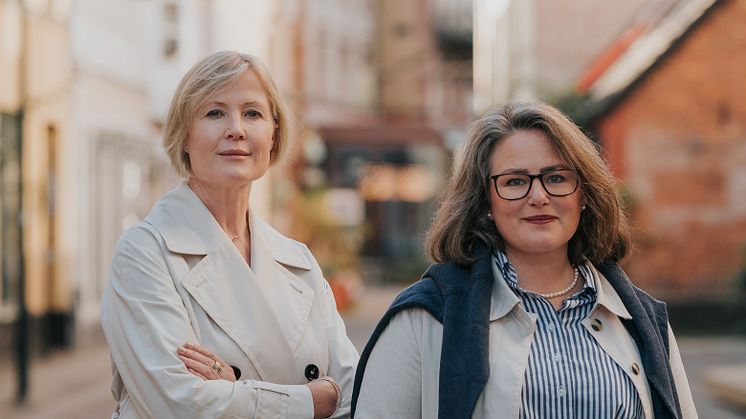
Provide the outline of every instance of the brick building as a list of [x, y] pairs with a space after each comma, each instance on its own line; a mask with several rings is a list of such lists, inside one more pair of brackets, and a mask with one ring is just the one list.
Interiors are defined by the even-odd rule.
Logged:
[[668, 297], [725, 296], [733, 289], [746, 268], [746, 95], [746, 25], [746, 2], [739, 0], [681, 0], [594, 79], [586, 93], [592, 98], [590, 125], [603, 146], [610, 164], [627, 189], [635, 230], [636, 253], [626, 261], [625, 267], [637, 283]]

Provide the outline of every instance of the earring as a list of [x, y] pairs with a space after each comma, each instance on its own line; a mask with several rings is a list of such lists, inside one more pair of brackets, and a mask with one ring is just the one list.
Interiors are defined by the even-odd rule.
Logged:
[[493, 214], [489, 213], [488, 212], [487, 217], [490, 221], [491, 220], [493, 219], [492, 215]]
[[581, 207], [581, 211], [584, 211], [586, 209], [586, 205], [584, 205]]

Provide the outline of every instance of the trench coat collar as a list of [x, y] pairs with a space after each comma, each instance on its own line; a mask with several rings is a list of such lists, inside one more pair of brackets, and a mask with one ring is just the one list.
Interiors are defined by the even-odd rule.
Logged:
[[[208, 209], [186, 182], [182, 182], [178, 187], [165, 195], [158, 201], [148, 215], [145, 220], [156, 228], [161, 234], [169, 251], [180, 254], [195, 255], [207, 255], [223, 244], [226, 240], [230, 240]], [[311, 262], [295, 242], [283, 236], [250, 212], [250, 218], [249, 223], [252, 236], [252, 249], [257, 241], [264, 244], [271, 257], [281, 264], [307, 270], [313, 269]]]
[[592, 263], [586, 261], [586, 264], [594, 276], [596, 283], [597, 300], [596, 302], [597, 306], [602, 306], [618, 317], [628, 320], [632, 319], [632, 317], [622, 301], [621, 298], [614, 288], [602, 273], [598, 271]]
[[496, 258], [490, 255], [492, 272], [494, 279], [494, 284], [492, 289], [490, 315], [490, 321], [494, 321], [500, 319], [505, 316], [518, 305], [521, 304], [520, 299], [509, 287], [503, 277], [502, 271], [497, 265]]

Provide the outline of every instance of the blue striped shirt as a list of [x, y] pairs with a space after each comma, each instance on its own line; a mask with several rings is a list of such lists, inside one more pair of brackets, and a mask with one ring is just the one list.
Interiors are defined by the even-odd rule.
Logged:
[[496, 251], [495, 256], [504, 278], [509, 286], [521, 300], [526, 311], [537, 316], [536, 328], [525, 375], [521, 404], [521, 418], [532, 419], [553, 419], [644, 418], [642, 403], [633, 383], [622, 368], [609, 356], [581, 323], [592, 311], [596, 302], [596, 283], [592, 272], [586, 264], [578, 267], [584, 283], [583, 289], [564, 301], [562, 307], [557, 312], [548, 300], [536, 294], [519, 289], [516, 271], [503, 252]]

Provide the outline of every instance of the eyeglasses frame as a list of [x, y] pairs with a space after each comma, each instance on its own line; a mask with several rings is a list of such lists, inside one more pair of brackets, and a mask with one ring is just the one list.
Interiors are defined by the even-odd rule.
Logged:
[[[547, 194], [554, 197], [561, 197], [568, 196], [576, 192], [580, 183], [580, 179], [578, 175], [574, 170], [567, 168], [561, 168], [557, 169], [548, 169], [537, 174], [517, 173], [505, 173], [497, 175], [493, 175], [489, 177], [493, 184], [496, 194], [502, 199], [512, 201], [523, 199], [529, 194], [534, 183], [534, 179], [538, 178], [541, 185]], [[529, 178], [529, 186], [523, 196], [516, 198], [506, 198], [500, 195], [497, 184], [497, 179], [502, 176], [508, 176], [510, 175], [514, 176], [517, 175], [525, 176]], [[568, 171], [574, 174], [576, 178], [576, 183], [575, 187], [571, 192], [564, 194], [556, 194], [549, 192], [543, 180], [543, 176], [552, 172], [560, 172], [562, 171]]]

